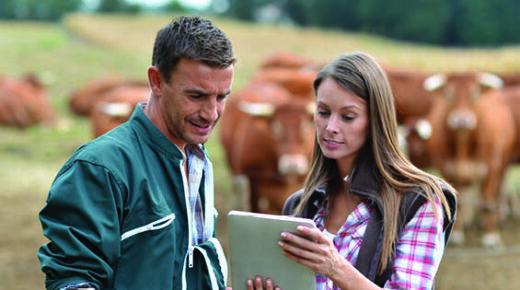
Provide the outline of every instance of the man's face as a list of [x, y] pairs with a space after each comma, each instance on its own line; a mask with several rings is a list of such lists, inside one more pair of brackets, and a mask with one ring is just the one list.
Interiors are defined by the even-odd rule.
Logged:
[[201, 62], [188, 59], [181, 59], [177, 66], [176, 70], [172, 73], [169, 82], [164, 82], [161, 88], [160, 105], [160, 112], [170, 139], [173, 139], [174, 143], [182, 149], [187, 144], [202, 144], [207, 141], [213, 128], [214, 128], [224, 109], [226, 98], [229, 94], [231, 90], [234, 66], [232, 65], [224, 69], [219, 69], [211, 67]]

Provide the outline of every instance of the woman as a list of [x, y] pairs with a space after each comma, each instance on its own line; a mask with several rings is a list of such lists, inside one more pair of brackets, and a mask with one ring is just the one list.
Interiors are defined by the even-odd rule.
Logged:
[[312, 269], [316, 274], [317, 289], [377, 289], [381, 287], [395, 289], [429, 289], [433, 287], [434, 278], [443, 254], [445, 245], [455, 218], [455, 190], [440, 179], [413, 166], [399, 150], [397, 138], [397, 126], [391, 89], [385, 74], [373, 57], [360, 51], [341, 55], [323, 68], [314, 82], [317, 109], [314, 118], [316, 134], [311, 171], [308, 175], [304, 188], [290, 197], [285, 204], [284, 213], [314, 219], [318, 229], [302, 228], [298, 231], [311, 237], [313, 242], [284, 231], [279, 244], [288, 258]]

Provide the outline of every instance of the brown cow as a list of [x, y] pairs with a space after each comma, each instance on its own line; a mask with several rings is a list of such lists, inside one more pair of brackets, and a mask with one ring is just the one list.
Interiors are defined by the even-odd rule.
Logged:
[[88, 82], [82, 87], [72, 92], [69, 97], [69, 108], [76, 114], [83, 116], [89, 116], [96, 103], [104, 99], [111, 91], [123, 86], [132, 88], [137, 87], [139, 88], [146, 87], [148, 83], [134, 80], [127, 80], [116, 76], [106, 77], [107, 78], [96, 79]]
[[413, 118], [417, 119], [426, 117], [432, 104], [432, 93], [426, 90], [423, 85], [424, 81], [432, 74], [420, 71], [385, 66], [384, 69], [391, 87], [394, 96], [394, 100], [396, 111], [396, 116], [398, 124], [405, 124], [408, 118]]
[[427, 119], [427, 116], [422, 117], [408, 117], [404, 119], [404, 123], [399, 126], [399, 132], [400, 142], [402, 149], [408, 157], [411, 163], [415, 165], [416, 167], [425, 169], [431, 167], [431, 159], [426, 144], [431, 135], [432, 131], [431, 125]]
[[[479, 184], [481, 193], [481, 214], [483, 229], [481, 243], [485, 246], [493, 246], [500, 243], [500, 236], [498, 232], [496, 223], [499, 195], [504, 178], [504, 174], [510, 161], [515, 138], [514, 118], [511, 111], [503, 100], [494, 96], [494, 90], [486, 91], [491, 87], [498, 87], [502, 84], [499, 78], [489, 74], [468, 72], [432, 76], [425, 81], [425, 87], [433, 91], [437, 96], [428, 117], [432, 128], [432, 134], [427, 143], [432, 163], [440, 172], [456, 189], [461, 190], [466, 186]], [[452, 242], [463, 242], [463, 225], [460, 220], [456, 223]]]
[[498, 74], [503, 81], [504, 85], [504, 87], [508, 87], [519, 86], [520, 84], [520, 72], [511, 72], [507, 73], [502, 73]]
[[265, 83], [265, 82], [278, 84], [288, 90], [292, 94], [297, 96], [300, 98], [314, 99], [314, 93], [313, 82], [317, 75], [317, 72], [309, 70], [294, 69], [286, 68], [270, 68], [257, 72], [250, 81], [255, 82]]
[[432, 93], [426, 90], [423, 85], [424, 82], [431, 74], [421, 71], [385, 66], [384, 69], [391, 87], [394, 98], [394, 102], [396, 110], [396, 117], [397, 121], [400, 126], [401, 143], [410, 161], [416, 166], [420, 168], [427, 168], [431, 166], [430, 158], [426, 148], [426, 140], [431, 133], [431, 127], [426, 119], [433, 101]]
[[320, 63], [303, 56], [291, 53], [284, 51], [280, 51], [270, 55], [265, 58], [261, 64], [261, 69], [281, 68], [294, 69], [301, 69], [315, 71], [319, 71], [324, 65]]
[[245, 176], [249, 181], [250, 206], [252, 211], [257, 212], [280, 214], [286, 198], [297, 189], [301, 187], [307, 173], [314, 140], [314, 128], [310, 111], [314, 102], [304, 98], [298, 98], [290, 94], [285, 88], [273, 83], [251, 82], [245, 87], [231, 95], [220, 123], [220, 136], [229, 166], [234, 177]]
[[520, 85], [516, 86], [507, 86], [501, 89], [494, 92], [494, 96], [503, 100], [511, 110], [515, 121], [516, 141], [512, 158], [512, 162], [516, 163], [520, 163]]
[[20, 128], [26, 128], [35, 124], [50, 125], [54, 120], [54, 110], [48, 98], [46, 89], [35, 75], [29, 74], [22, 78], [13, 78], [4, 76], [0, 76], [0, 124], [3, 124]]
[[95, 104], [91, 111], [90, 117], [93, 134], [94, 139], [128, 120], [139, 102], [145, 102], [149, 100], [150, 90], [148, 86], [138, 86], [134, 85], [130, 86], [126, 85], [115, 88], [103, 94], [103, 98]]

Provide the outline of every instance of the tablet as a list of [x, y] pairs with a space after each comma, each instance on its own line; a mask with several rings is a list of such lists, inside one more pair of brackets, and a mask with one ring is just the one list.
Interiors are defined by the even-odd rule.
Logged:
[[254, 278], [258, 273], [264, 277], [272, 277], [274, 284], [285, 290], [297, 289], [302, 290], [315, 290], [315, 274], [312, 270], [289, 259], [282, 254], [282, 250], [277, 244], [280, 239], [280, 235], [282, 231], [296, 232], [296, 226], [301, 225], [315, 227], [314, 222], [310, 219], [287, 216], [263, 214], [238, 211], [230, 211], [228, 215], [228, 227], [231, 270], [231, 285], [234, 290], [246, 289], [246, 280]]

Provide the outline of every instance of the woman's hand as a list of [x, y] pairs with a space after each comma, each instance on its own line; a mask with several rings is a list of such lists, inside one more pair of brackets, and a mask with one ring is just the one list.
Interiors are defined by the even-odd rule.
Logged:
[[298, 226], [297, 231], [312, 240], [310, 240], [289, 232], [282, 232], [279, 245], [283, 250], [283, 254], [290, 259], [298, 263], [308, 267], [316, 273], [331, 278], [335, 275], [334, 271], [338, 269], [338, 267], [347, 261], [339, 254], [332, 241], [317, 228], [311, 228], [304, 226]]

